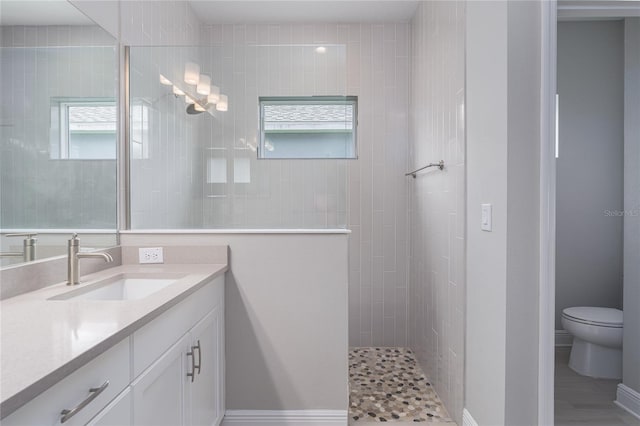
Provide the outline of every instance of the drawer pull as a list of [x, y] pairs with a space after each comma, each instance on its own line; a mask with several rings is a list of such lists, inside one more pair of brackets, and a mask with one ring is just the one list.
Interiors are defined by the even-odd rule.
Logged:
[[[197, 369], [198, 376], [200, 374], [201, 366], [201, 349], [200, 342], [201, 341], [197, 340], [197, 345], [191, 348], [195, 351], [197, 348], [198, 356], [198, 361], [197, 365], [194, 365], [194, 372], [195, 374], [195, 369]], [[195, 357], [194, 355], [194, 359], [195, 361]]]
[[61, 423], [64, 423], [70, 419], [90, 403], [104, 391], [109, 385], [109, 381], [107, 379], [100, 387], [96, 388], [89, 388], [89, 396], [78, 405], [74, 408], [70, 410], [65, 409], [61, 411]]

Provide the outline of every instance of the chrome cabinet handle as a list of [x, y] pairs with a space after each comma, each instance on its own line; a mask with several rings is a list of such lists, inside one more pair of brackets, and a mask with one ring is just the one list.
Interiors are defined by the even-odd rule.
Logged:
[[191, 372], [187, 372], [187, 377], [191, 377], [191, 382], [194, 382], [195, 376], [195, 369], [196, 369], [194, 352], [194, 348], [192, 345], [191, 350], [192, 351], [187, 352], [187, 356], [191, 356]]
[[[199, 376], [201, 369], [201, 349], [200, 342], [201, 341], [197, 340], [197, 345], [192, 347], [192, 351], [193, 350], [197, 349], [198, 355], [198, 361], [197, 365], [194, 365], [194, 373], [196, 368], [198, 370], [197, 372]], [[195, 356], [194, 359], [195, 361]]]
[[70, 410], [66, 409], [61, 411], [61, 423], [64, 423], [70, 419], [90, 403], [102, 393], [109, 385], [109, 381], [107, 379], [100, 387], [96, 388], [90, 388], [89, 391], [90, 395], [84, 400], [74, 408]]

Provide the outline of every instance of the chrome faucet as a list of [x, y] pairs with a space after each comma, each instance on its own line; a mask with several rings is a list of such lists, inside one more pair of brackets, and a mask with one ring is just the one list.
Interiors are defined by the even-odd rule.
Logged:
[[7, 237], [25, 237], [23, 244], [23, 252], [0, 252], [0, 257], [22, 257], [25, 262], [33, 261], [36, 257], [36, 245], [37, 239], [33, 238], [38, 234], [32, 233], [11, 233], [4, 235]]
[[77, 233], [74, 233], [68, 243], [68, 276], [67, 285], [76, 285], [80, 283], [79, 278], [79, 258], [101, 258], [106, 262], [112, 262], [114, 259], [109, 253], [79, 253], [79, 241]]

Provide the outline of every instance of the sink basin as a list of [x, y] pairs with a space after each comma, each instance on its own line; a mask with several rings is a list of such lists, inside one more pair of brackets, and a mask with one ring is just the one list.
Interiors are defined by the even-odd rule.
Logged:
[[96, 282], [79, 289], [72, 291], [50, 298], [49, 300], [136, 300], [144, 298], [170, 285], [180, 279], [185, 275], [165, 274], [139, 274], [129, 273], [127, 274], [119, 274]]

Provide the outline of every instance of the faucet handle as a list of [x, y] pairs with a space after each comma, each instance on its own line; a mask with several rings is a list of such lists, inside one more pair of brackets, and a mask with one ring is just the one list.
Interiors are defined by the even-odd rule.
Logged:
[[7, 237], [26, 237], [26, 239], [31, 239], [39, 234], [35, 233], [27, 232], [25, 233], [9, 233], [4, 235]]

